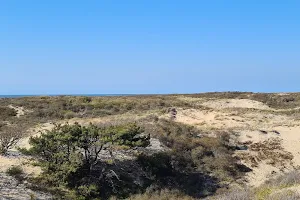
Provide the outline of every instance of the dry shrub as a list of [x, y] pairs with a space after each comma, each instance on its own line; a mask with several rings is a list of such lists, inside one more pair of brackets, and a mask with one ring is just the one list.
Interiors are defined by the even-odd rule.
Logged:
[[192, 168], [196, 169], [198, 171], [210, 174], [216, 177], [221, 181], [232, 181], [242, 176], [245, 172], [250, 170], [250, 169], [239, 164], [238, 158], [233, 157], [234, 149], [229, 144], [230, 135], [227, 133], [216, 133], [217, 137], [206, 137], [204, 133], [192, 126], [167, 120], [161, 120], [152, 124], [145, 130], [151, 133], [151, 136], [159, 139], [165, 145], [180, 155], [185, 155], [185, 157], [189, 162]]
[[180, 192], [176, 190], [166, 190], [168, 189], [154, 192], [147, 192], [143, 194], [134, 195], [128, 198], [130, 200], [191, 200], [195, 199], [191, 197], [183, 194]]
[[257, 143], [249, 144], [249, 148], [250, 152], [244, 152], [239, 154], [239, 157], [243, 160], [248, 163], [253, 167], [255, 167], [262, 161], [267, 161], [267, 164], [269, 164], [276, 167], [284, 167], [285, 164], [291, 162], [293, 158], [293, 155], [289, 152], [285, 151], [283, 147], [281, 145], [281, 140], [278, 138], [273, 138], [267, 140], [260, 143]]
[[24, 127], [21, 125], [12, 125], [8, 126], [4, 126], [0, 128], [0, 154], [6, 154], [8, 150], [12, 148], [19, 142], [22, 137], [24, 137]]
[[206, 198], [209, 200], [287, 200], [285, 199], [292, 200], [296, 200], [300, 199], [300, 195], [296, 191], [296, 187], [293, 191], [292, 187], [300, 185], [300, 171], [291, 171], [291, 172], [281, 175], [276, 178], [270, 179], [266, 183], [262, 185], [257, 188], [235, 188], [229, 191], [217, 196]]
[[267, 181], [262, 185], [254, 190], [256, 194], [257, 199], [262, 200], [281, 200], [290, 199], [288, 200], [300, 199], [300, 195], [291, 189], [291, 187], [296, 186], [300, 183], [300, 172], [295, 170], [296, 171], [292, 171], [271, 179]]
[[265, 200], [298, 200], [300, 199], [300, 195], [294, 191], [290, 190], [285, 190], [281, 192], [276, 192], [273, 194], [272, 194], [265, 198]]
[[274, 178], [267, 181], [266, 184], [273, 187], [286, 187], [295, 185], [300, 184], [300, 172], [296, 170], [292, 170], [294, 171], [289, 172], [279, 176], [279, 177]]
[[[170, 95], [142, 95], [138, 96], [129, 96], [97, 97], [71, 96], [31, 97], [4, 99], [0, 99], [0, 118], [7, 118], [7, 116], [14, 116], [14, 110], [9, 110], [6, 105], [12, 105], [25, 108], [27, 110], [33, 111], [26, 115], [28, 123], [41, 122], [45, 122], [49, 120], [66, 119], [76, 117], [99, 117], [111, 115], [123, 114], [129, 112], [140, 113], [144, 113], [144, 111], [165, 111], [170, 107], [193, 108], [197, 108], [206, 109], [200, 105], [196, 105], [192, 102], [187, 102], [182, 100], [176, 96]], [[5, 108], [5, 112], [1, 111], [1, 107]]]
[[252, 200], [256, 199], [253, 190], [252, 190], [248, 188], [235, 188], [231, 190], [227, 192], [226, 192], [223, 194], [218, 196], [207, 198], [207, 200]]

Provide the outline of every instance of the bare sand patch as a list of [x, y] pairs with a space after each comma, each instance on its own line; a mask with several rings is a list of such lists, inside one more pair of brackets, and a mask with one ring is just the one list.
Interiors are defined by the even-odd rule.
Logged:
[[19, 117], [25, 115], [26, 110], [22, 107], [12, 106], [14, 105], [9, 105], [8, 107], [13, 109], [16, 110], [17, 114], [16, 116]]
[[0, 156], [0, 173], [4, 173], [5, 172], [10, 168], [14, 166], [20, 166], [23, 170], [24, 173], [31, 176], [35, 176], [40, 174], [41, 172], [41, 171], [40, 167], [34, 166], [30, 164], [31, 160], [30, 162], [29, 158], [22, 156]]
[[[196, 104], [211, 108], [211, 110], [203, 109], [190, 109], [176, 108], [177, 112], [176, 121], [182, 123], [192, 125], [201, 129], [210, 130], [216, 129], [235, 133], [238, 135], [236, 139], [239, 143], [248, 143], [255, 144], [253, 148], [243, 152], [248, 155], [245, 157], [241, 156], [242, 160], [247, 166], [251, 167], [253, 171], [248, 173], [247, 178], [248, 184], [254, 186], [258, 186], [271, 177], [292, 169], [300, 165], [300, 121], [295, 119], [291, 116], [281, 115], [275, 111], [285, 111], [284, 109], [276, 110], [272, 109], [268, 106], [260, 102], [246, 99], [227, 99], [209, 100], [197, 98], [188, 98], [187, 101], [192, 101]], [[92, 123], [96, 124], [101, 123], [112, 123], [124, 120], [137, 120], [151, 113], [145, 113], [141, 115], [131, 113], [129, 114], [95, 118], [77, 118], [60, 121], [61, 124], [68, 123], [72, 124], [76, 122], [80, 124], [85, 125]], [[22, 164], [23, 160], [12, 158], [8, 158], [0, 157], [0, 170], [6, 170], [9, 166]], [[37, 135], [44, 130], [50, 130], [55, 124], [47, 123], [35, 127], [30, 130], [30, 135]], [[279, 163], [281, 163], [282, 167], [271, 162], [268, 156], [279, 156], [283, 157], [289, 153], [293, 156], [292, 160], [279, 159]], [[28, 142], [29, 136], [19, 142], [18, 147], [29, 148]], [[272, 143], [268, 146], [266, 141], [273, 140], [281, 141], [275, 145], [272, 151]], [[249, 158], [257, 159], [257, 164], [252, 166], [249, 162]], [[169, 114], [161, 114], [160, 117], [169, 118]], [[267, 151], [262, 147], [265, 143]], [[29, 174], [31, 169], [26, 169]], [[242, 111], [247, 110], [247, 112]]]
[[[176, 119], [177, 122], [193, 125], [201, 129], [222, 130], [235, 133], [239, 136], [235, 138], [239, 144], [252, 144], [254, 148], [238, 152], [236, 156], [241, 157], [243, 163], [250, 167], [253, 171], [248, 173], [246, 178], [250, 186], [258, 186], [262, 184], [268, 179], [281, 173], [290, 171], [300, 166], [300, 121], [293, 118], [293, 116], [286, 116], [274, 111], [284, 111], [292, 109], [283, 109], [275, 110], [260, 102], [244, 99], [221, 99], [217, 100], [210, 100], [201, 105], [215, 109], [211, 111], [199, 109], [177, 109], [178, 113]], [[248, 110], [242, 113], [240, 109], [248, 109], [253, 107], [253, 110]]]

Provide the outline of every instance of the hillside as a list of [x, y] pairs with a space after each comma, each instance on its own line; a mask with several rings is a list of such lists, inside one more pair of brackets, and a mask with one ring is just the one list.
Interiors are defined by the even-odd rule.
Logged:
[[[9, 199], [28, 199], [31, 194], [40, 199], [61, 198], [65, 193], [58, 197], [50, 190], [44, 190], [36, 187], [35, 182], [43, 173], [44, 168], [35, 164], [39, 158], [31, 155], [24, 155], [24, 149], [30, 149], [29, 141], [31, 136], [39, 136], [44, 130], [52, 130], [56, 124], [72, 125], [76, 123], [82, 126], [87, 126], [91, 123], [99, 127], [116, 127], [125, 125], [129, 123], [135, 123], [144, 130], [145, 134], [149, 134], [151, 139], [148, 146], [129, 149], [114, 148], [115, 162], [125, 169], [119, 174], [129, 174], [125, 167], [136, 169], [136, 174], [130, 174], [130, 181], [119, 183], [121, 192], [112, 190], [105, 198], [150, 199], [250, 199], [286, 199], [286, 195], [290, 195], [290, 199], [300, 199], [300, 182], [294, 177], [300, 177], [298, 171], [300, 163], [300, 94], [296, 93], [265, 94], [232, 92], [230, 93], [211, 93], [180, 95], [172, 95], [117, 97], [74, 97], [70, 96], [48, 97], [35, 97], [4, 99], [0, 99], [0, 126], [3, 130], [1, 134], [13, 127], [22, 127], [22, 137], [15, 146], [0, 156], [0, 175], [4, 177], [0, 189], [0, 196]], [[21, 166], [24, 174], [19, 187], [12, 190], [13, 183], [8, 185], [4, 183], [6, 179], [13, 179], [5, 172], [15, 166]], [[106, 162], [111, 162], [105, 152], [99, 157]], [[134, 190], [129, 186], [133, 181], [140, 189]], [[141, 151], [145, 157], [135, 159], [135, 155], [142, 155]], [[118, 173], [119, 168], [108, 164]], [[72, 190], [70, 186], [62, 190]], [[167, 187], [161, 189], [162, 184]], [[18, 189], [23, 192], [14, 192]]]

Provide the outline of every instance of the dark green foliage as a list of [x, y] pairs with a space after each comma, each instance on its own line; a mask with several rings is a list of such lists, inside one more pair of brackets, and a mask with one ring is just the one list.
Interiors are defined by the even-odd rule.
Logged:
[[50, 185], [58, 187], [61, 186], [76, 190], [78, 195], [86, 197], [86, 199], [90, 199], [105, 195], [104, 187], [108, 191], [114, 192], [115, 185], [118, 185], [119, 175], [109, 168], [110, 165], [100, 155], [103, 151], [107, 151], [112, 155], [115, 148], [145, 146], [149, 144], [149, 137], [143, 135], [143, 129], [134, 124], [129, 124], [120, 126], [104, 127], [98, 127], [94, 125], [82, 126], [78, 124], [72, 125], [58, 125], [52, 130], [41, 134], [41, 136], [31, 138], [30, 143], [33, 147], [29, 150], [31, 155], [36, 155], [41, 161], [41, 165], [44, 170], [43, 177]]
[[8, 170], [7, 168], [6, 174], [15, 178], [19, 181], [25, 180], [24, 179], [24, 173], [22, 168], [20, 167], [22, 166], [14, 166], [10, 167]]
[[19, 175], [23, 173], [23, 169], [19, 166], [14, 166], [10, 168], [6, 171], [7, 174], [11, 176], [15, 176]]

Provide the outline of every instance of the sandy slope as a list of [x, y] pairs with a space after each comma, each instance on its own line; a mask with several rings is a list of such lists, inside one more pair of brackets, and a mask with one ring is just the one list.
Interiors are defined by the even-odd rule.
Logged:
[[219, 99], [217, 100], [212, 100], [202, 103], [203, 106], [209, 107], [215, 109], [234, 108], [251, 108], [263, 110], [268, 110], [272, 109], [268, 106], [260, 102], [252, 100], [246, 99]]
[[[263, 183], [267, 179], [283, 172], [291, 170], [300, 165], [300, 121], [290, 116], [282, 115], [278, 112], [273, 111], [284, 111], [282, 110], [275, 110], [260, 102], [246, 99], [223, 99], [209, 100], [197, 98], [179, 97], [183, 100], [188, 101], [192, 101], [197, 105], [211, 108], [209, 109], [185, 109], [177, 108], [178, 113], [176, 120], [183, 123], [193, 125], [202, 130], [220, 130], [232, 132], [232, 139], [237, 141], [237, 143], [241, 144], [245, 143], [249, 145], [249, 150], [238, 151], [236, 155], [242, 158], [242, 162], [254, 170], [247, 175], [247, 180], [249, 185], [257, 186]], [[96, 123], [108, 123], [122, 119], [131, 118], [138, 119], [144, 115], [138, 116], [134, 114], [114, 116], [101, 118], [81, 119], [72, 119], [67, 121], [70, 123], [78, 122], [81, 124], [87, 124], [91, 122]], [[0, 172], [5, 170], [12, 165], [22, 165], [25, 161], [20, 157], [11, 158], [0, 157]], [[31, 129], [31, 135], [36, 135], [41, 130], [51, 129], [54, 124], [47, 123]], [[19, 144], [20, 147], [29, 147], [28, 138], [24, 138]], [[29, 172], [38, 170], [24, 168]], [[23, 114], [19, 110], [18, 114]], [[168, 117], [167, 114], [162, 117]], [[61, 122], [66, 124], [66, 121]]]
[[224, 99], [210, 100], [205, 102], [200, 99], [193, 98], [192, 101], [197, 102], [201, 105], [213, 109], [212, 111], [197, 109], [178, 110], [177, 121], [188, 124], [194, 125], [203, 130], [222, 130], [237, 133], [233, 137], [239, 144], [247, 143], [251, 143], [253, 147], [247, 150], [237, 152], [237, 156], [241, 157], [243, 163], [254, 170], [247, 175], [248, 185], [257, 186], [261, 184], [269, 178], [293, 169], [300, 166], [300, 121], [296, 120], [292, 117], [280, 115], [272, 111], [285, 111], [282, 109], [278, 110], [272, 109], [263, 103], [246, 99]]
[[8, 107], [16, 110], [17, 114], [17, 117], [19, 117], [25, 114], [26, 110], [22, 107], [18, 107], [11, 105], [8, 106]]

